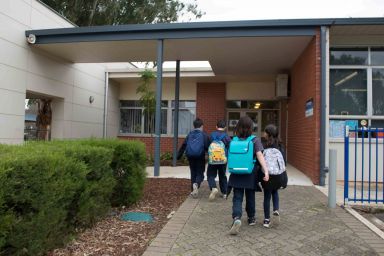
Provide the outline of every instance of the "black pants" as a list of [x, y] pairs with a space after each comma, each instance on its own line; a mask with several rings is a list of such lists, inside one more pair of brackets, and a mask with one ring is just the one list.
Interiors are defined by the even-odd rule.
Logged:
[[219, 177], [219, 184], [221, 193], [225, 195], [227, 192], [227, 183], [226, 170], [226, 166], [225, 164], [219, 165], [210, 165], [209, 163], [207, 170], [207, 178], [210, 189], [212, 190], [212, 188], [216, 188], [216, 183], [215, 179], [218, 174]]
[[188, 158], [189, 162], [191, 178], [191, 192], [193, 189], [192, 185], [196, 182], [199, 188], [201, 183], [204, 179], [205, 163], [205, 158]]

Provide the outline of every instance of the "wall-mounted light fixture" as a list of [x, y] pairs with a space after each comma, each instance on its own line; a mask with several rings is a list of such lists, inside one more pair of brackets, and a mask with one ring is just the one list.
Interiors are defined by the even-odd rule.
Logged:
[[36, 42], [36, 36], [33, 34], [29, 34], [27, 38], [27, 42], [30, 44], [35, 44]]
[[95, 97], [91, 96], [89, 98], [89, 102], [91, 105], [94, 101], [94, 98]]

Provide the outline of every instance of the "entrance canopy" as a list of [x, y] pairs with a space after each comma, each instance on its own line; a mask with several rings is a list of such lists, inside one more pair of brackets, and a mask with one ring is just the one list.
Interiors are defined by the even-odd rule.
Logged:
[[317, 19], [242, 21], [210, 22], [129, 25], [51, 29], [26, 31], [26, 35], [31, 40], [27, 40], [35, 47], [53, 55], [74, 63], [136, 62], [155, 61], [157, 57], [157, 39], [164, 39], [163, 61], [209, 61], [213, 70], [216, 75], [233, 74], [277, 73], [289, 69], [317, 31], [320, 26], [375, 25], [384, 24], [383, 19], [377, 18], [365, 18], [363, 19]]

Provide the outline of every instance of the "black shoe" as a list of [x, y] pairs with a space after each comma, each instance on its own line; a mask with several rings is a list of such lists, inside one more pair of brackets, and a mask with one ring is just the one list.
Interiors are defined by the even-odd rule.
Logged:
[[265, 228], [269, 228], [270, 226], [270, 220], [268, 219], [264, 219], [263, 225]]
[[250, 217], [252, 218], [248, 218], [248, 225], [252, 226], [256, 224], [256, 220], [255, 217]]

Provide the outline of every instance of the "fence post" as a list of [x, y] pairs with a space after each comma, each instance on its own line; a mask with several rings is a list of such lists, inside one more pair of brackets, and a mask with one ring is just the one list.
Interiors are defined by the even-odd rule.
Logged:
[[336, 206], [336, 183], [337, 163], [337, 150], [333, 149], [329, 149], [329, 167], [328, 194], [328, 207], [331, 208], [335, 208]]
[[344, 140], [344, 203], [349, 200], [349, 129], [347, 125], [346, 128]]

